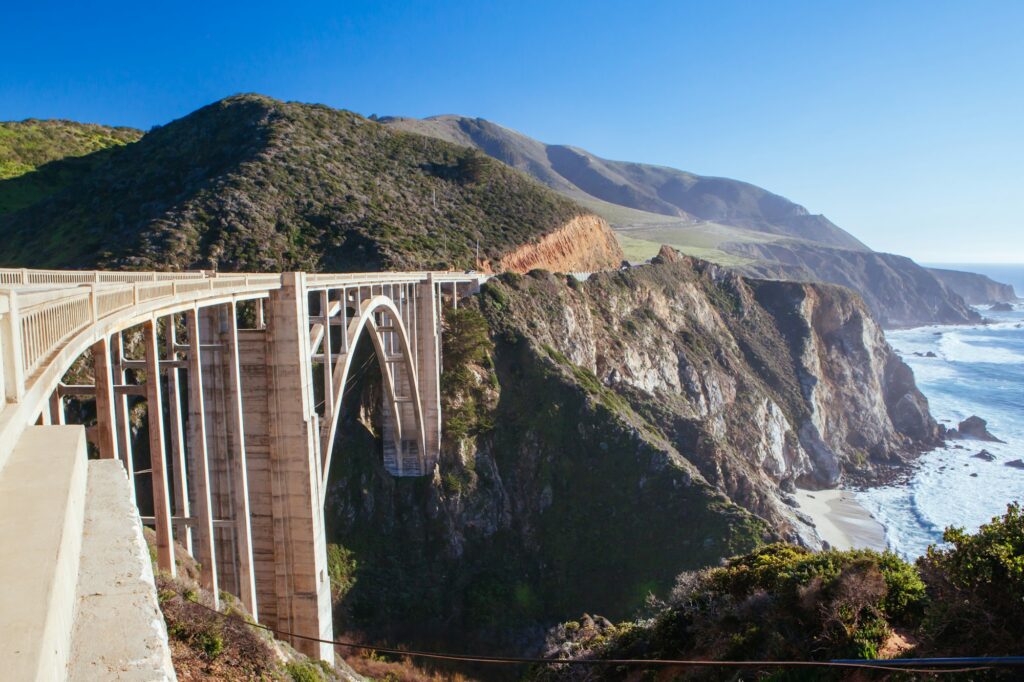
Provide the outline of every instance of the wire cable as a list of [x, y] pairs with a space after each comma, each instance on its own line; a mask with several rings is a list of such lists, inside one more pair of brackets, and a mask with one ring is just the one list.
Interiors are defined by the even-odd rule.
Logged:
[[[193, 599], [182, 596], [187, 600], [223, 618], [268, 631], [276, 635], [355, 649], [395, 655], [439, 660], [491, 664], [522, 665], [656, 666], [661, 667], [713, 667], [746, 668], [789, 667], [865, 669], [898, 672], [939, 674], [985, 671], [997, 667], [1024, 667], [1024, 657], [915, 659], [893, 659], [810, 661], [738, 661], [667, 659], [561, 659], [474, 655], [407, 650], [325, 639], [289, 632], [246, 620], [236, 615], [221, 612]], [[968, 662], [973, 664], [964, 666]]]

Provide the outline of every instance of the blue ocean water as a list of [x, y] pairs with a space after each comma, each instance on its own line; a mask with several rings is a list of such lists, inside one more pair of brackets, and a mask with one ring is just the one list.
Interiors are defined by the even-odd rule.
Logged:
[[[1004, 511], [1009, 501], [1024, 501], [1024, 470], [1006, 466], [1005, 462], [1024, 458], [1024, 305], [1018, 303], [1014, 312], [994, 312], [978, 308], [992, 324], [972, 326], [934, 326], [888, 332], [886, 336], [893, 347], [913, 369], [919, 387], [928, 398], [933, 416], [951, 428], [968, 416], [977, 415], [988, 421], [989, 431], [1007, 443], [1003, 444], [968, 440], [950, 441], [947, 446], [922, 455], [911, 478], [902, 484], [871, 489], [857, 493], [858, 500], [886, 529], [888, 546], [909, 559], [922, 555], [929, 544], [940, 542], [943, 529], [948, 526], [963, 526], [972, 531]], [[998, 266], [1003, 274], [984, 272], [998, 281], [1015, 284], [1018, 296], [1024, 294], [1024, 266]], [[991, 463], [971, 456], [984, 449], [996, 457]], [[964, 266], [977, 272], [992, 266]], [[937, 357], [920, 357], [930, 351]]]

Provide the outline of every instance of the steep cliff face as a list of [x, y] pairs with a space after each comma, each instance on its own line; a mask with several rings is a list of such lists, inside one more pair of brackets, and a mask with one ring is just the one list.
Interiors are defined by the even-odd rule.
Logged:
[[882, 331], [867, 312], [861, 299], [850, 290], [834, 286], [768, 281], [750, 282], [759, 303], [772, 315], [790, 350], [803, 399], [810, 408], [810, 418], [798, 425], [799, 440], [815, 462], [814, 478], [823, 485], [833, 485], [844, 471], [853, 476], [871, 478], [880, 468], [918, 447], [936, 445], [940, 439], [940, 430], [928, 411], [927, 401], [914, 384], [912, 373], [887, 344]]
[[832, 248], [793, 241], [780, 241], [769, 243], [729, 243], [721, 247], [728, 252], [757, 260], [741, 267], [744, 273], [752, 276], [804, 281], [824, 281], [849, 287], [860, 294], [878, 321], [886, 328], [909, 327], [930, 324], [964, 324], [981, 322], [981, 317], [956, 293], [940, 283], [933, 274], [910, 259], [892, 254]]
[[1012, 285], [1000, 283], [984, 275], [962, 271], [936, 268], [926, 269], [945, 286], [963, 298], [968, 304], [977, 305], [991, 304], [1003, 302], [1014, 302], [1019, 299]]
[[535, 242], [522, 246], [499, 260], [499, 270], [524, 273], [534, 269], [544, 269], [557, 272], [585, 272], [615, 268], [623, 261], [624, 255], [609, 225], [604, 219], [592, 214], [574, 217], [561, 227], [543, 236]]
[[355, 387], [350, 394], [364, 406], [347, 408], [327, 506], [330, 535], [353, 556], [353, 586], [339, 603], [339, 623], [375, 634], [424, 641], [429, 637], [488, 640], [522, 651], [551, 622], [591, 608], [615, 618], [628, 616], [650, 592], [665, 593], [679, 569], [710, 565], [737, 550], [776, 536], [818, 544], [814, 531], [785, 501], [792, 484], [831, 485], [843, 477], [871, 478], [938, 439], [938, 429], [906, 366], [893, 354], [858, 296], [835, 286], [745, 280], [721, 268], [664, 251], [656, 265], [594, 275], [586, 282], [538, 271], [495, 278], [457, 314], [475, 318], [494, 346], [485, 359], [466, 364], [447, 354], [466, 326], [452, 324], [447, 335], [445, 373], [463, 377], [446, 385], [446, 436], [442, 460], [433, 480], [391, 479], [380, 468], [373, 387]]

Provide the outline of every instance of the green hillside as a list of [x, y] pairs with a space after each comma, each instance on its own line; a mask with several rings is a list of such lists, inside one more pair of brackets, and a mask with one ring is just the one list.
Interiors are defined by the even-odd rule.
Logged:
[[[49, 167], [50, 162], [82, 156], [113, 147], [117, 147], [136, 141], [142, 136], [142, 132], [131, 128], [86, 124], [63, 120], [46, 120], [28, 119], [20, 122], [0, 122], [0, 214], [32, 204], [75, 180], [88, 169], [88, 162], [66, 163], [59, 169]], [[1, 182], [18, 177], [19, 182]]]
[[[219, 101], [145, 135], [138, 143], [89, 155], [90, 168], [57, 193], [33, 205], [0, 216], [0, 264], [42, 267], [94, 266], [172, 269], [201, 267], [239, 270], [326, 269], [348, 271], [386, 268], [473, 267], [477, 240], [482, 258], [496, 258], [586, 212], [582, 207], [546, 188], [525, 175], [474, 150], [419, 135], [396, 131], [352, 113], [317, 105], [285, 103], [257, 95], [241, 95]], [[73, 169], [80, 159], [49, 164], [58, 171]], [[0, 193], [19, 179], [0, 181]]]

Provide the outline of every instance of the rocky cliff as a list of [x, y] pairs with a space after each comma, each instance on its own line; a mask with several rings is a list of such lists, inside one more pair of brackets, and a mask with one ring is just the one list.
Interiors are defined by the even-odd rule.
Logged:
[[608, 223], [595, 215], [583, 215], [571, 219], [566, 224], [530, 243], [520, 247], [500, 259], [498, 270], [524, 273], [534, 269], [545, 269], [557, 272], [586, 272], [616, 268], [623, 261], [624, 255]]
[[981, 322], [981, 318], [959, 295], [945, 286], [930, 272], [907, 257], [877, 252], [839, 249], [793, 241], [779, 241], [770, 243], [730, 243], [722, 246], [726, 251], [755, 259], [739, 268], [745, 273], [752, 276], [801, 281], [825, 281], [849, 287], [860, 294], [878, 321], [886, 328], [910, 327], [931, 324], [964, 324]]
[[1012, 285], [1000, 283], [984, 275], [964, 271], [935, 268], [926, 269], [945, 286], [963, 298], [970, 305], [983, 305], [1004, 302], [1014, 302], [1019, 299]]
[[339, 622], [375, 635], [423, 642], [449, 637], [464, 643], [477, 638], [518, 650], [536, 642], [545, 625], [590, 608], [615, 618], [630, 614], [650, 592], [664, 593], [679, 570], [717, 563], [722, 557], [776, 536], [818, 545], [813, 528], [786, 503], [792, 485], [831, 486], [843, 478], [874, 478], [939, 439], [939, 431], [908, 369], [891, 350], [860, 298], [836, 286], [747, 280], [717, 266], [664, 251], [657, 264], [595, 275], [585, 282], [540, 271], [496, 278], [449, 317], [445, 340], [445, 448], [434, 480], [392, 479], [382, 471], [379, 452], [379, 390], [369, 376], [351, 390], [326, 509], [335, 555], [344, 557], [346, 591], [338, 598]]

